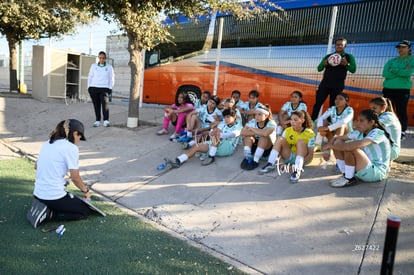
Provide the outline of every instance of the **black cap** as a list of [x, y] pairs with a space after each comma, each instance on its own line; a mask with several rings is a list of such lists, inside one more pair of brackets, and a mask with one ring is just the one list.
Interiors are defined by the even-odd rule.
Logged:
[[410, 48], [411, 48], [411, 42], [407, 40], [403, 40], [399, 42], [396, 46], [397, 49], [399, 46], [406, 46]]
[[85, 141], [86, 139], [84, 133], [84, 127], [83, 123], [76, 119], [70, 119], [69, 122], [69, 129], [73, 131], [77, 131], [81, 136], [81, 140]]

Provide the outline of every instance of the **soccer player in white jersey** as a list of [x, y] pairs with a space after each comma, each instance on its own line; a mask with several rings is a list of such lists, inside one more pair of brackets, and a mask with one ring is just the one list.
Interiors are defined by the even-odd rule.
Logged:
[[243, 137], [244, 149], [244, 158], [240, 165], [243, 170], [252, 170], [258, 167], [260, 158], [263, 156], [267, 157], [270, 153], [275, 142], [276, 138], [276, 129], [277, 125], [272, 116], [271, 112], [269, 107], [262, 105], [255, 109], [255, 117], [247, 123], [242, 130], [241, 134], [244, 138]]
[[276, 133], [278, 136], [282, 134], [283, 130], [290, 126], [290, 118], [292, 113], [299, 110], [303, 110], [303, 111], [307, 112], [307, 106], [305, 102], [303, 102], [303, 95], [300, 91], [294, 90], [290, 95], [290, 101], [286, 102], [282, 107], [278, 115], [278, 125]]
[[203, 160], [201, 164], [204, 166], [209, 165], [215, 161], [215, 156], [228, 156], [232, 155], [236, 148], [239, 142], [239, 138], [242, 127], [242, 125], [236, 122], [237, 117], [235, 109], [231, 108], [223, 111], [224, 122], [220, 122], [218, 126], [211, 130], [209, 134], [210, 138], [208, 142], [200, 143], [195, 146], [191, 147], [186, 153], [180, 155], [173, 161], [165, 159], [173, 168], [177, 168], [181, 166], [186, 161], [191, 158], [198, 152], [208, 153], [208, 157]]
[[378, 114], [379, 123], [380, 123], [390, 136], [390, 140], [392, 141], [391, 152], [391, 160], [395, 160], [399, 157], [401, 144], [401, 135], [402, 129], [401, 124], [398, 118], [393, 111], [392, 103], [389, 99], [382, 97], [378, 97], [370, 100], [370, 106], [371, 110], [372, 110]]
[[331, 149], [335, 150], [338, 154], [338, 158], [344, 161], [344, 166], [339, 168], [344, 175], [337, 179], [330, 182], [331, 187], [342, 187], [349, 186], [356, 183], [356, 178], [365, 182], [375, 182], [380, 181], [386, 178], [389, 170], [391, 150], [389, 135], [385, 132], [383, 128], [379, 123], [377, 114], [371, 110], [363, 110], [357, 118], [355, 126], [356, 130], [346, 135], [334, 137], [330, 142], [323, 147], [324, 150]]
[[[348, 105], [349, 100], [349, 96], [344, 93], [339, 93], [335, 99], [335, 106], [331, 107], [318, 118], [317, 123], [318, 131], [321, 136], [327, 138], [328, 142], [335, 136], [341, 136], [348, 133], [352, 132], [352, 125], [354, 116], [354, 112], [353, 108]], [[327, 150], [323, 152], [323, 157], [326, 162], [330, 159], [331, 150]], [[330, 121], [327, 119], [330, 118]], [[335, 150], [334, 152], [336, 157]]]

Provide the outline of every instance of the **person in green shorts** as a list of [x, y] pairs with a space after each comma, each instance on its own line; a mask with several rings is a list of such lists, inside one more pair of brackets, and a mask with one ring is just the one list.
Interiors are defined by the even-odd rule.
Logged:
[[401, 145], [401, 134], [402, 130], [400, 122], [395, 114], [393, 110], [392, 104], [389, 99], [382, 97], [373, 98], [370, 102], [370, 109], [378, 114], [379, 122], [383, 128], [387, 131], [390, 136], [390, 140], [392, 141], [391, 152], [391, 160], [395, 160], [399, 157]]
[[327, 150], [332, 149], [337, 151], [337, 158], [344, 160], [344, 175], [330, 182], [331, 187], [343, 187], [355, 184], [357, 178], [365, 182], [376, 182], [385, 179], [389, 170], [391, 151], [390, 139], [388, 134], [379, 123], [377, 114], [372, 110], [368, 109], [361, 112], [356, 120], [355, 131], [343, 136], [334, 137], [329, 143], [323, 146], [323, 150]]

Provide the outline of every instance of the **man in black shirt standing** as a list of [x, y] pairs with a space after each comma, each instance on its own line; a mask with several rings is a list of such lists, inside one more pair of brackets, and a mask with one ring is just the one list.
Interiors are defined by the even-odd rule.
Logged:
[[[335, 102], [336, 95], [343, 91], [345, 79], [348, 71], [355, 74], [356, 69], [356, 65], [354, 57], [350, 54], [345, 52], [346, 45], [347, 41], [345, 38], [338, 38], [335, 42], [335, 53], [328, 54], [324, 57], [320, 63], [317, 68], [318, 72], [324, 71], [323, 78], [320, 84], [316, 93], [316, 101], [311, 116], [313, 121], [315, 121], [319, 115], [320, 109], [329, 94], [330, 100], [330, 106], [334, 106]], [[339, 54], [341, 58], [339, 64], [336, 64], [328, 62], [328, 58], [332, 55], [336, 55], [334, 54]]]

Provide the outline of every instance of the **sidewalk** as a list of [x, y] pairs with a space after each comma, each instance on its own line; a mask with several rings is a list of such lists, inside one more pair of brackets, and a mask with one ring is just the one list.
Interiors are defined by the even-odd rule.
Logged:
[[[289, 184], [289, 175], [285, 173], [259, 176], [257, 170], [243, 171], [239, 167], [242, 156], [242, 147], [238, 148], [233, 157], [217, 158], [215, 163], [206, 167], [201, 167], [198, 159], [192, 159], [178, 169], [158, 171], [156, 167], [166, 157], [173, 158], [183, 152], [179, 144], [170, 142], [167, 136], [158, 136], [154, 133], [159, 129], [163, 118], [163, 110], [157, 107], [144, 107], [140, 109], [140, 120], [144, 125], [138, 129], [125, 129], [128, 105], [116, 99], [110, 107], [111, 128], [92, 128], [94, 117], [91, 103], [77, 103], [66, 105], [62, 103], [43, 103], [29, 98], [3, 97], [0, 93], [0, 158], [15, 156], [8, 148], [13, 148], [36, 158], [41, 146], [58, 122], [67, 118], [75, 118], [84, 122], [87, 141], [80, 144], [81, 157], [80, 164], [82, 177], [95, 192], [155, 223], [168, 232], [185, 238], [248, 273], [273, 274], [379, 274], [381, 263], [387, 215], [395, 215], [402, 219], [398, 240], [394, 269], [395, 274], [410, 274], [414, 268], [414, 193], [413, 166], [398, 164], [388, 180], [373, 184], [359, 184], [350, 188], [336, 189], [329, 187], [329, 180], [337, 177], [332, 166], [322, 170], [320, 158], [316, 158], [306, 170], [299, 184]], [[404, 161], [414, 161], [414, 135], [411, 131], [408, 138], [403, 144], [402, 157]], [[371, 245], [364, 253], [358, 245]]]

